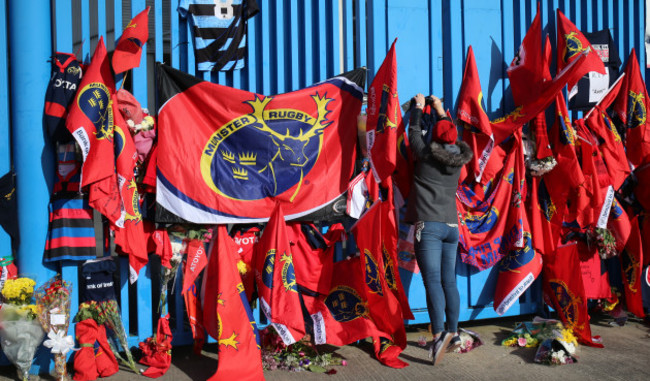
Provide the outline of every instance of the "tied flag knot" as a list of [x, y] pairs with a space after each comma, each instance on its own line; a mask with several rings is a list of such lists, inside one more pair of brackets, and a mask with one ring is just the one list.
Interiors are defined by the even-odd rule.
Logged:
[[74, 347], [74, 340], [71, 335], [67, 335], [62, 331], [54, 332], [54, 330], [50, 330], [48, 334], [48, 339], [44, 341], [43, 345], [46, 347], [51, 349], [51, 353], [56, 354], [66, 354], [72, 350], [76, 350]]

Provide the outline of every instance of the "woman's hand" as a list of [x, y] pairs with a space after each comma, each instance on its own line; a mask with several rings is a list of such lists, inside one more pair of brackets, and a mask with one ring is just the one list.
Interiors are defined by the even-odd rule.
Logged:
[[435, 110], [440, 117], [445, 117], [446, 113], [442, 105], [442, 101], [437, 97], [433, 95], [430, 95], [429, 98], [432, 99], [432, 105]]
[[424, 108], [425, 104], [425, 98], [423, 94], [419, 93], [414, 97], [415, 102], [415, 106], [416, 108], [421, 110]]

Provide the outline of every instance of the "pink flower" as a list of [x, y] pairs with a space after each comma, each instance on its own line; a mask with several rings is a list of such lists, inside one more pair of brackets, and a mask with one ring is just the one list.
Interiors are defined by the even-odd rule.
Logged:
[[342, 366], [347, 366], [347, 361], [346, 360], [342, 360], [341, 363]]
[[527, 343], [527, 340], [525, 338], [521, 337], [519, 338], [518, 339], [518, 345], [521, 347], [525, 347]]

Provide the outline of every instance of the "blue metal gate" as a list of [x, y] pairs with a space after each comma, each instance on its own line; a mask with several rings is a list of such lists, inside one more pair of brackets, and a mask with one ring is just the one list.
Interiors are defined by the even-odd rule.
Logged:
[[[177, 13], [178, 0], [45, 0], [25, 2], [0, 0], [0, 175], [16, 168], [19, 216], [17, 222], [23, 238], [17, 252], [17, 263], [22, 272], [36, 274], [40, 284], [59, 270], [64, 278], [76, 284], [79, 276], [77, 264], [66, 263], [59, 269], [46, 269], [41, 262], [47, 228], [47, 208], [54, 171], [53, 151], [43, 136], [41, 123], [44, 95], [50, 72], [47, 61], [54, 51], [73, 52], [79, 50], [78, 56], [89, 58], [100, 36], [104, 36], [109, 51], [115, 47], [115, 40], [132, 17], [150, 4], [150, 37], [140, 65], [132, 74], [132, 92], [141, 103], [154, 110], [153, 64], [160, 61], [213, 82], [264, 94], [275, 94], [297, 89], [360, 66], [368, 66], [368, 84], [396, 36], [399, 89], [403, 102], [419, 91], [444, 96], [446, 106], [453, 109], [460, 86], [467, 47], [472, 44], [476, 56], [488, 113], [491, 119], [502, 115], [513, 106], [507, 88], [505, 71], [535, 14], [537, 5], [536, 0], [258, 0], [261, 12], [249, 21], [246, 67], [242, 70], [226, 73], [200, 73], [196, 70], [190, 24]], [[583, 31], [593, 31], [610, 27], [623, 61], [634, 47], [644, 68], [646, 59], [644, 54], [645, 4], [644, 0], [545, 0], [541, 2], [542, 22], [555, 44], [555, 9], [559, 8]], [[151, 335], [156, 311], [152, 304], [157, 285], [152, 281], [150, 265], [132, 288], [127, 283], [127, 264], [122, 262], [121, 306], [126, 327], [133, 345]], [[491, 304], [497, 269], [480, 272], [462, 264], [458, 271], [462, 305], [461, 320], [495, 317]], [[400, 269], [418, 323], [427, 321], [421, 275]], [[539, 290], [533, 287], [508, 311], [508, 315], [536, 312], [540, 305]], [[187, 343], [192, 339], [181, 317], [175, 325], [175, 344]], [[10, 253], [10, 237], [0, 228], [0, 253]], [[180, 315], [183, 310], [182, 299], [171, 296], [170, 309]], [[72, 306], [79, 305], [76, 295]]]

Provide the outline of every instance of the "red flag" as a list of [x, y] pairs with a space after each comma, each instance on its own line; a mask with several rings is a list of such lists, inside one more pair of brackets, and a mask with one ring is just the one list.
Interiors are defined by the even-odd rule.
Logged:
[[620, 253], [626, 246], [628, 240], [634, 232], [632, 223], [627, 213], [620, 204], [616, 198], [613, 198], [611, 205], [607, 226], [611, 231], [616, 241], [616, 251]]
[[[360, 111], [363, 89], [354, 81], [361, 71], [356, 70], [303, 89], [274, 96], [264, 96], [200, 80], [185, 73], [161, 65], [157, 67], [159, 76], [158, 97], [165, 100], [159, 112], [156, 201], [163, 208], [188, 221], [201, 224], [267, 222], [277, 200], [283, 203], [287, 219], [294, 219], [327, 207], [345, 192], [354, 169], [357, 139], [356, 118]], [[192, 128], [181, 128], [189, 124]]]
[[317, 297], [304, 294], [305, 305], [314, 320], [320, 323], [320, 329], [315, 330], [315, 341], [340, 346], [346, 345], [368, 337], [376, 337], [381, 334], [370, 316], [369, 303], [364, 290], [364, 278], [363, 265], [359, 256], [334, 263], [331, 280], [331, 290], [323, 297]]
[[[114, 140], [117, 183], [121, 198], [122, 204], [121, 216], [113, 228], [115, 232], [115, 242], [129, 257], [130, 274], [129, 279], [131, 283], [136, 281], [140, 270], [148, 261], [147, 240], [140, 210], [140, 198], [135, 179], [135, 171], [137, 156], [135, 145], [130, 131], [120, 112], [114, 112], [115, 119], [114, 132]], [[113, 93], [113, 108], [118, 106], [117, 97]]]
[[397, 128], [401, 123], [401, 113], [400, 104], [397, 92], [397, 70], [395, 48], [396, 38], [368, 89], [368, 100], [366, 130], [367, 147], [368, 155], [375, 178], [378, 183], [382, 181], [393, 173], [396, 165], [396, 150]]
[[115, 174], [114, 133], [114, 112], [111, 100], [115, 91], [113, 78], [102, 36], [97, 45], [90, 64], [85, 72], [66, 121], [66, 126], [82, 149], [84, 163], [82, 169], [82, 187], [88, 189], [90, 206], [97, 210], [114, 223], [118, 221], [121, 215], [122, 204]]
[[530, 103], [538, 96], [541, 91], [544, 80], [544, 59], [542, 49], [542, 41], [541, 37], [542, 31], [539, 8], [538, 3], [537, 13], [530, 26], [513, 61], [507, 69], [507, 73], [510, 81], [510, 85], [515, 103], [519, 105]]
[[639, 318], [645, 317], [642, 296], [642, 288], [643, 254], [643, 247], [639, 227], [638, 216], [635, 216], [632, 220], [631, 234], [623, 252], [619, 255], [625, 292], [625, 297], [627, 309]]
[[294, 268], [296, 275], [296, 279], [300, 279], [299, 285], [313, 292], [323, 294], [327, 294], [330, 289], [330, 283], [332, 276], [333, 263], [335, 246], [331, 243], [325, 242], [325, 238], [317, 231], [316, 227], [312, 224], [290, 223], [287, 227], [287, 232], [291, 245], [291, 250], [294, 262]]
[[625, 75], [620, 93], [614, 103], [613, 108], [618, 117], [625, 125], [626, 129], [625, 144], [629, 161], [637, 167], [645, 163], [650, 163], [650, 127], [647, 118], [647, 111], [650, 105], [650, 101], [644, 81], [639, 66], [634, 47], [629, 57], [624, 71]]
[[607, 72], [602, 61], [589, 42], [579, 29], [557, 8], [557, 68], [558, 73], [572, 62], [577, 60], [581, 53], [587, 54], [583, 64], [581, 64], [577, 75], [569, 81], [567, 83], [569, 89], [573, 88], [577, 83], [580, 78], [589, 72], [595, 71], [605, 75]]
[[[648, 163], [636, 168], [634, 171], [634, 174], [637, 180], [637, 184], [634, 189], [634, 194], [636, 199], [646, 211], [650, 210], [650, 163]], [[646, 224], [650, 225], [650, 221]]]
[[533, 247], [536, 252], [543, 254], [549, 254], [554, 253], [561, 235], [560, 229], [562, 224], [565, 209], [564, 205], [555, 205], [550, 195], [544, 179], [533, 176], [531, 180], [531, 192], [528, 198], [528, 220], [531, 228]]
[[398, 233], [394, 206], [390, 200], [381, 203], [380, 217], [381, 237], [381, 247], [384, 270], [386, 282], [388, 287], [400, 303], [403, 316], [407, 320], [414, 320], [403, 285], [399, 271], [397, 251]]
[[578, 79], [579, 70], [586, 57], [585, 53], [581, 53], [579, 57], [570, 63], [559, 72], [553, 80], [543, 82], [543, 85], [538, 95], [527, 103], [519, 105], [510, 113], [491, 122], [492, 131], [494, 135], [495, 144], [499, 144], [504, 140], [511, 135], [513, 131], [520, 128], [523, 124], [528, 122], [545, 109], [548, 105], [554, 101], [556, 95], [563, 89], [566, 84]]
[[490, 183], [484, 199], [478, 201], [472, 196], [470, 191], [463, 185], [458, 188], [456, 201], [460, 219], [459, 229], [460, 235], [459, 245], [462, 261], [483, 270], [495, 265], [504, 255], [517, 248], [522, 248], [524, 244], [523, 236], [524, 206], [525, 195], [524, 180], [525, 171], [523, 153], [521, 147], [521, 131], [515, 131], [515, 138], [510, 144], [502, 171]]
[[494, 139], [492, 135], [491, 124], [485, 111], [482, 91], [472, 47], [469, 45], [465, 66], [461, 88], [458, 97], [457, 118], [463, 123], [463, 140], [469, 144], [474, 154], [472, 159], [467, 165], [468, 172], [472, 174], [474, 179], [478, 182], [482, 182], [482, 175], [491, 153], [494, 146]]
[[263, 311], [286, 345], [289, 345], [301, 339], [305, 333], [304, 321], [300, 304], [292, 254], [281, 204], [278, 201], [264, 230], [255, 250], [254, 263], [260, 306]]
[[[259, 238], [260, 229], [258, 227], [252, 226], [243, 231], [241, 230], [237, 230], [233, 238], [234, 242], [238, 245], [237, 255], [236, 255], [238, 267], [247, 296], [247, 300], [252, 301], [252, 297], [254, 290], [254, 286], [255, 278], [253, 268], [253, 260], [254, 250]], [[243, 265], [245, 272], [239, 267]]]
[[207, 289], [204, 289], [204, 320], [206, 331], [218, 341], [219, 358], [217, 370], [209, 380], [229, 379], [244, 380], [264, 380], [258, 330], [245, 294], [233, 255], [236, 250], [236, 246], [228, 234], [225, 225], [218, 226], [216, 250], [211, 251], [207, 270], [205, 276]]
[[600, 256], [594, 253], [586, 259], [580, 259], [581, 274], [585, 291], [585, 297], [588, 299], [608, 299], [612, 298], [612, 294], [609, 279], [609, 275], [605, 268], [602, 265]]
[[396, 358], [406, 346], [406, 336], [404, 324], [404, 318], [400, 303], [389, 289], [386, 279], [381, 248], [382, 221], [381, 216], [382, 201], [377, 201], [355, 224], [351, 229], [356, 241], [361, 257], [361, 261], [364, 265], [362, 270], [365, 275], [365, 292], [368, 302], [370, 316], [387, 341], [382, 342], [379, 337], [373, 337], [376, 358], [385, 365], [396, 368], [408, 367], [408, 364]]
[[183, 281], [182, 292], [184, 295], [194, 283], [196, 279], [203, 269], [208, 263], [204, 245], [202, 241], [198, 239], [191, 239], [188, 245]]
[[[547, 132], [546, 115], [545, 110], [541, 111], [529, 124], [534, 134], [534, 138], [536, 149], [536, 159], [542, 159], [553, 155], [551, 149]], [[549, 67], [550, 68], [551, 50], [550, 40], [548, 35], [546, 35], [545, 44], [545, 52], [542, 64], [542, 72], [541, 76], [538, 74], [539, 79], [535, 80], [541, 85], [542, 82], [552, 80]], [[562, 93], [558, 93], [559, 96]]]
[[145, 343], [140, 341], [139, 346], [143, 353], [142, 358], [138, 361], [142, 364], [149, 366], [141, 375], [152, 378], [158, 378], [165, 374], [171, 365], [172, 333], [169, 324], [169, 313], [165, 316], [160, 318], [157, 325], [156, 335], [146, 339]]
[[[556, 95], [555, 104], [555, 113], [554, 122], [550, 131], [550, 139], [553, 152], [557, 162], [555, 168], [543, 177], [551, 198], [560, 213], [562, 213], [567, 200], [571, 194], [577, 192], [579, 187], [587, 186], [576, 152], [576, 142], [577, 136], [569, 118], [566, 102], [563, 95], [560, 93]], [[587, 192], [591, 193], [591, 188], [586, 188]]]
[[393, 179], [403, 199], [405, 199], [409, 196], [411, 187], [414, 165], [414, 160], [407, 134], [405, 130], [404, 120], [403, 119], [398, 128], [396, 146], [397, 144], [396, 165], [395, 171], [393, 174]]
[[203, 325], [203, 313], [197, 292], [196, 282], [190, 286], [188, 290], [183, 295], [186, 311], [193, 338], [193, 353], [200, 355], [206, 339], [205, 334], [205, 329]]
[[602, 344], [595, 343], [592, 339], [586, 299], [576, 244], [562, 245], [553, 255], [544, 255], [543, 272], [543, 286], [546, 302], [556, 310], [565, 327], [570, 328], [580, 343], [595, 347], [603, 347]]
[[148, 23], [148, 16], [150, 7], [147, 8], [134, 17], [125, 28], [116, 46], [112, 59], [112, 66], [115, 73], [118, 74], [131, 69], [135, 67], [139, 67], [141, 58], [142, 48], [147, 41], [149, 36]]
[[524, 230], [524, 247], [510, 252], [499, 263], [499, 273], [496, 284], [495, 290], [493, 307], [498, 315], [503, 315], [523, 294], [533, 283], [540, 273], [542, 269], [542, 256], [533, 248], [531, 236], [530, 232]]
[[588, 114], [585, 118], [585, 124], [597, 135], [605, 141], [599, 146], [603, 156], [609, 174], [615, 189], [619, 189], [627, 177], [631, 172], [626, 155], [624, 146], [615, 126], [609, 117], [606, 111], [616, 98], [623, 82], [621, 76], [610, 88], [608, 92]]

